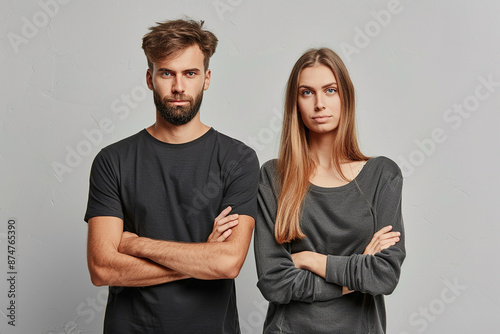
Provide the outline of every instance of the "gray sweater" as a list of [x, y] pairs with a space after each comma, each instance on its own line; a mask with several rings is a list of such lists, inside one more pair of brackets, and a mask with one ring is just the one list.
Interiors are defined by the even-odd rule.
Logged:
[[[263, 333], [385, 333], [386, 323], [384, 296], [392, 293], [398, 282], [405, 254], [403, 221], [401, 211], [402, 175], [398, 166], [390, 159], [383, 157], [370, 158], [354, 181], [339, 187], [325, 188], [310, 184], [310, 189], [304, 200], [300, 224], [306, 238], [281, 245], [274, 240], [274, 229], [277, 206], [278, 190], [276, 166], [276, 160], [270, 160], [261, 167], [258, 201], [259, 210], [256, 222], [254, 243], [258, 278], [258, 287], [269, 304]], [[307, 250], [327, 255], [326, 279], [306, 270], [299, 269], [294, 266], [290, 254]], [[393, 225], [393, 231], [401, 231], [401, 239], [396, 245], [374, 255], [361, 255], [375, 232], [387, 225]], [[342, 285], [356, 292], [342, 296]]]

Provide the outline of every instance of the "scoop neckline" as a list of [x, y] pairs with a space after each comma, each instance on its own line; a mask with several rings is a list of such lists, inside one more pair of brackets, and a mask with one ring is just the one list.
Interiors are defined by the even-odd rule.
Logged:
[[363, 176], [368, 166], [374, 158], [369, 158], [365, 163], [360, 171], [353, 180], [346, 184], [334, 187], [324, 187], [314, 184], [310, 182], [309, 183], [311, 190], [317, 191], [320, 192], [324, 192], [341, 191], [345, 189], [348, 189], [356, 185], [356, 181], [357, 183]]

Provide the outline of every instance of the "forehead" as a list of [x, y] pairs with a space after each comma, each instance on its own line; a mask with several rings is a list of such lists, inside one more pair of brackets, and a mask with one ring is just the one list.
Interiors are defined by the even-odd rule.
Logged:
[[299, 79], [298, 80], [299, 86], [306, 85], [312, 87], [319, 86], [317, 87], [322, 87], [324, 84], [335, 83], [337, 82], [334, 74], [332, 70], [328, 67], [324, 65], [315, 65], [313, 66], [307, 67], [302, 70], [299, 75]]
[[195, 44], [179, 51], [168, 57], [164, 58], [157, 62], [153, 63], [155, 70], [160, 68], [167, 69], [177, 71], [182, 71], [188, 69], [192, 69], [196, 68], [202, 70], [203, 70], [204, 66], [204, 56], [199, 46]]

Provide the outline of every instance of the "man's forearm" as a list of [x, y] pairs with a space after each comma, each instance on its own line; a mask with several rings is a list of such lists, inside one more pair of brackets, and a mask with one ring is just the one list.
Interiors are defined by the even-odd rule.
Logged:
[[178, 272], [172, 269], [160, 265], [147, 259], [138, 258], [128, 255], [118, 253], [113, 259], [113, 263], [103, 265], [90, 261], [89, 267], [93, 284], [100, 286], [116, 286], [139, 287], [149, 286], [166, 283], [188, 278], [189, 276]]
[[157, 240], [140, 237], [132, 241], [124, 252], [130, 255], [142, 258], [146, 258], [162, 266], [171, 268], [178, 272], [194, 278], [210, 280], [211, 279], [224, 279], [236, 277], [242, 264], [241, 264], [230, 243], [226, 242], [210, 243], [187, 243]]
[[209, 280], [214, 279], [230, 279], [234, 278], [238, 275], [246, 257], [254, 228], [254, 218], [244, 215], [238, 215], [238, 224], [231, 231], [230, 237], [220, 242], [191, 243], [157, 240], [144, 237], [139, 237], [132, 233], [124, 232], [118, 247], [118, 252], [140, 258], [148, 259], [160, 265], [193, 278]]

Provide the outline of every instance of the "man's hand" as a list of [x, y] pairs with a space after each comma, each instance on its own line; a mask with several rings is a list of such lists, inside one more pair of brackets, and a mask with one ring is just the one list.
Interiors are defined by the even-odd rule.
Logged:
[[227, 216], [232, 209], [229, 205], [228, 207], [221, 212], [214, 220], [214, 224], [212, 233], [208, 236], [207, 242], [222, 242], [226, 240], [230, 236], [232, 232], [232, 228], [239, 224], [238, 218], [238, 214], [234, 214]]
[[370, 242], [366, 247], [362, 255], [373, 255], [396, 244], [399, 240], [400, 232], [389, 232], [392, 230], [392, 226], [386, 226], [381, 229], [375, 233]]

